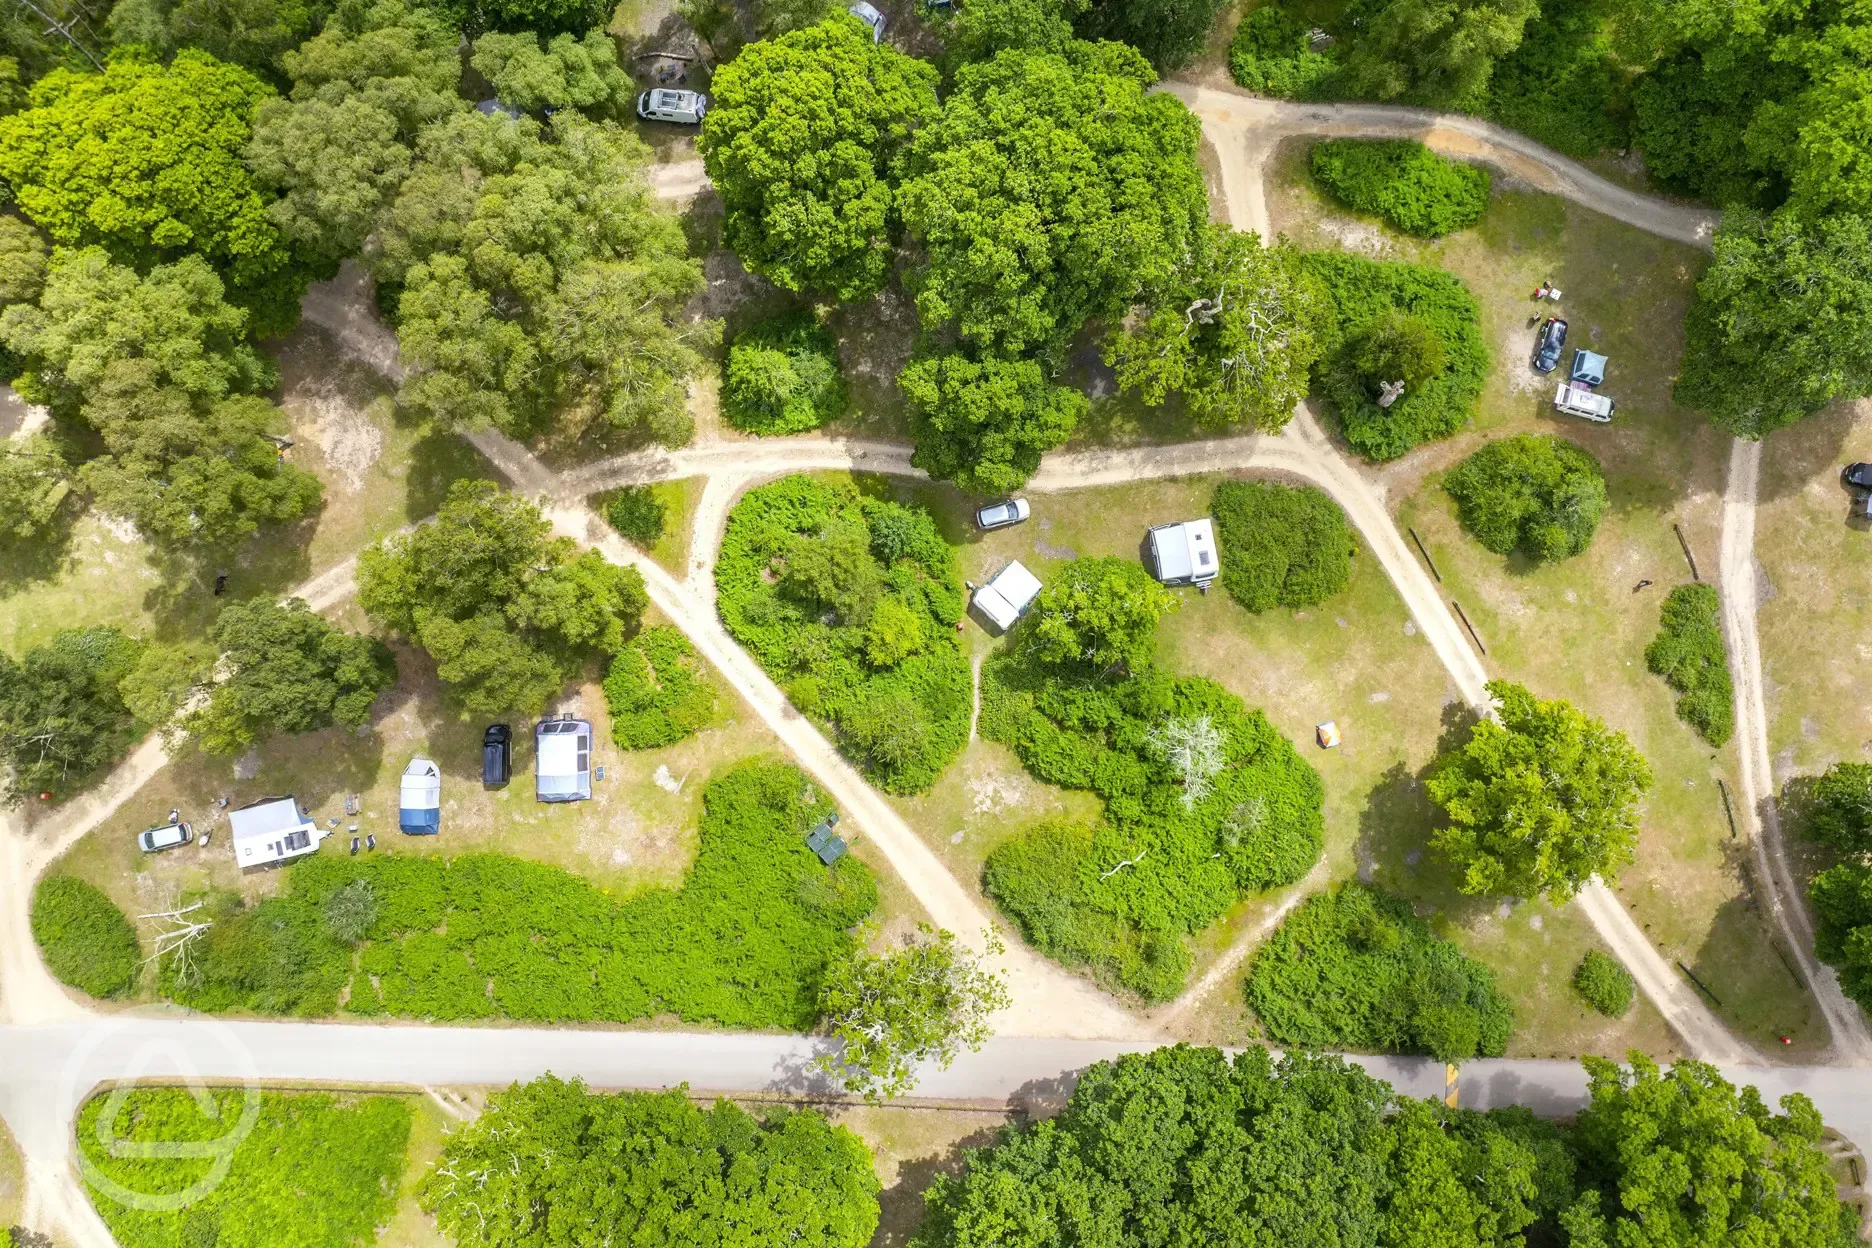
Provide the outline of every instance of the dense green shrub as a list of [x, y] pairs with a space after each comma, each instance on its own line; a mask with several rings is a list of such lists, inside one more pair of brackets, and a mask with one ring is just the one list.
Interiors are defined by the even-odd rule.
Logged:
[[1714, 747], [1723, 745], [1733, 733], [1733, 689], [1720, 622], [1719, 596], [1714, 586], [1697, 583], [1676, 586], [1662, 607], [1659, 633], [1645, 652], [1647, 667], [1679, 692], [1676, 713]]
[[1815, 954], [1838, 970], [1841, 989], [1864, 1009], [1872, 1010], [1872, 868], [1857, 860], [1837, 864], [1814, 878], [1808, 891], [1816, 915]]
[[686, 637], [674, 627], [658, 626], [645, 630], [616, 655], [603, 686], [612, 721], [612, 738], [623, 749], [647, 749], [674, 744], [707, 726], [715, 714], [716, 688]]
[[1472, 454], [1446, 476], [1444, 487], [1456, 502], [1461, 523], [1485, 548], [1503, 556], [1518, 550], [1538, 561], [1560, 560], [1582, 553], [1589, 546], [1608, 501], [1603, 474], [1597, 459], [1574, 443], [1552, 436], [1520, 435], [1492, 442]]
[[749, 492], [730, 516], [715, 570], [720, 614], [729, 631], [783, 687], [800, 711], [831, 728], [839, 744], [876, 783], [894, 793], [926, 789], [967, 742], [972, 696], [970, 671], [954, 629], [964, 610], [957, 560], [925, 511], [860, 495], [854, 487], [793, 476]]
[[605, 515], [617, 532], [641, 548], [647, 550], [655, 546], [663, 535], [668, 521], [667, 507], [650, 485], [620, 488], [605, 501]]
[[1843, 851], [1856, 854], [1872, 853], [1872, 764], [1840, 760], [1811, 782], [1803, 830], [1809, 838]]
[[1497, 990], [1491, 970], [1434, 934], [1402, 898], [1350, 883], [1335, 893], [1313, 897], [1287, 918], [1257, 953], [1246, 982], [1247, 999], [1272, 1040], [1285, 1045], [1370, 1052], [1424, 1053], [1449, 1062], [1503, 1054], [1513, 1022], [1511, 1003]]
[[[176, 999], [201, 1009], [330, 1014], [348, 980], [347, 1011], [452, 1021], [498, 1017], [554, 1022], [625, 1021], [665, 1014], [724, 1026], [803, 1030], [815, 1024], [822, 971], [853, 948], [852, 929], [876, 906], [876, 884], [867, 867], [847, 856], [828, 870], [804, 844], [804, 832], [832, 809], [801, 772], [789, 766], [752, 763], [719, 776], [707, 786], [697, 859], [680, 889], [644, 892], [621, 902], [563, 869], [489, 853], [456, 858], [312, 855], [290, 868], [287, 892], [237, 916], [238, 940], [223, 936], [233, 925], [217, 922], [196, 983], [170, 974]], [[359, 879], [368, 881], [379, 908], [357, 955], [320, 923], [329, 900]]]
[[1610, 31], [1601, 7], [1567, 0], [1547, 0], [1540, 15], [1528, 24], [1519, 47], [1496, 62], [1489, 80], [1485, 110], [1489, 119], [1581, 160], [1629, 145], [1624, 80], [1612, 51]]
[[1157, 1001], [1175, 995], [1187, 972], [1189, 956], [1181, 938], [1214, 922], [1245, 893], [1290, 883], [1304, 875], [1321, 852], [1323, 788], [1317, 775], [1262, 715], [1209, 679], [1172, 677], [1148, 668], [1118, 679], [1090, 680], [1078, 668], [1050, 669], [1017, 640], [1015, 652], [992, 659], [984, 668], [981, 735], [1012, 747], [1031, 774], [1052, 784], [1095, 791], [1105, 802], [1105, 819], [1093, 828], [1045, 825], [999, 846], [984, 865], [983, 886], [1037, 948], [1067, 965], [1089, 967], [1100, 982]]
[[94, 997], [113, 997], [127, 992], [135, 983], [141, 959], [138, 938], [128, 918], [103, 892], [81, 878], [55, 874], [41, 879], [33, 892], [31, 932], [55, 978]]
[[833, 337], [811, 313], [797, 310], [759, 324], [737, 336], [726, 351], [721, 394], [722, 412], [734, 427], [755, 434], [780, 435], [810, 430], [843, 414], [848, 396]]
[[[1422, 442], [1451, 435], [1469, 422], [1489, 368], [1489, 354], [1481, 334], [1479, 306], [1460, 279], [1444, 271], [1411, 263], [1375, 261], [1340, 252], [1306, 253], [1304, 263], [1317, 275], [1330, 299], [1330, 322], [1322, 336], [1322, 355], [1316, 367], [1318, 386], [1334, 407], [1348, 443], [1368, 460], [1394, 460]], [[1409, 387], [1388, 409], [1378, 406], [1378, 385], [1382, 379], [1366, 376], [1355, 362], [1374, 329], [1395, 329], [1399, 316], [1421, 322], [1434, 333], [1443, 350], [1443, 366], [1421, 384]]]
[[1488, 206], [1491, 182], [1488, 170], [1438, 155], [1414, 140], [1333, 139], [1314, 144], [1309, 164], [1314, 180], [1351, 208], [1378, 216], [1400, 230], [1415, 235], [1434, 238], [1476, 225]]
[[1242, 20], [1227, 50], [1230, 73], [1238, 85], [1256, 93], [1294, 99], [1321, 99], [1333, 95], [1333, 78], [1338, 69], [1337, 58], [1329, 51], [1313, 52], [1309, 45], [1306, 27], [1276, 6], [1270, 5], [1251, 10]]
[[235, 1144], [225, 1176], [199, 1197], [170, 1210], [116, 1199], [99, 1187], [99, 1178], [148, 1197], [182, 1194], [212, 1174], [221, 1156], [212, 1143], [226, 1139], [244, 1118], [249, 1094], [239, 1088], [210, 1090], [217, 1113], [208, 1116], [187, 1088], [133, 1088], [118, 1108], [111, 1130], [125, 1143], [196, 1142], [211, 1145], [198, 1156], [143, 1157], [120, 1145], [108, 1148], [100, 1142], [100, 1118], [118, 1094], [95, 1096], [80, 1109], [76, 1136], [96, 1207], [117, 1242], [128, 1248], [347, 1248], [371, 1244], [395, 1212], [412, 1118], [407, 1098], [260, 1091], [251, 1130]]
[[1589, 950], [1582, 959], [1573, 976], [1574, 987], [1581, 997], [1597, 1011], [1609, 1017], [1621, 1017], [1628, 1011], [1634, 999], [1636, 989], [1633, 977], [1618, 959], [1599, 950]]
[[1227, 481], [1216, 486], [1211, 507], [1216, 524], [1223, 587], [1247, 610], [1258, 612], [1277, 606], [1301, 608], [1319, 604], [1342, 590], [1348, 581], [1354, 542], [1343, 511], [1325, 492], [1310, 486], [1293, 487], [1275, 483]]

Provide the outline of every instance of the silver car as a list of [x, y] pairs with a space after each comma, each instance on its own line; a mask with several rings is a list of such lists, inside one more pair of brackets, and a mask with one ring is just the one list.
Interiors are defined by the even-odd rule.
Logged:
[[656, 88], [642, 92], [637, 103], [637, 114], [642, 119], [685, 125], [700, 125], [707, 110], [707, 99], [705, 95], [693, 91], [662, 88]]
[[874, 43], [881, 41], [886, 23], [884, 14], [874, 6], [864, 0], [858, 0], [849, 6], [848, 12], [856, 17], [870, 29], [873, 35]]
[[192, 826], [185, 822], [178, 822], [150, 829], [140, 834], [136, 840], [141, 852], [150, 853], [176, 848], [189, 843], [193, 840]]
[[1028, 519], [1031, 513], [1030, 504], [1026, 499], [1016, 498], [986, 505], [976, 512], [976, 523], [981, 530], [990, 530], [1012, 526]]

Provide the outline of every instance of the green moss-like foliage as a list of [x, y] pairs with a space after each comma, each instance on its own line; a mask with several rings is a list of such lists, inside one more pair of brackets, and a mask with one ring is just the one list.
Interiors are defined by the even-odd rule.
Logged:
[[1437, 155], [1419, 141], [1337, 139], [1318, 142], [1311, 151], [1310, 170], [1318, 183], [1350, 208], [1377, 216], [1406, 233], [1433, 239], [1477, 224], [1488, 206], [1491, 180], [1488, 170]]
[[[1303, 259], [1328, 294], [1331, 314], [1322, 334], [1322, 353], [1316, 369], [1316, 384], [1333, 406], [1349, 444], [1366, 458], [1377, 461], [1395, 459], [1423, 442], [1451, 435], [1470, 421], [1488, 371], [1489, 354], [1481, 334], [1479, 306], [1459, 278], [1441, 270], [1409, 263], [1375, 261], [1340, 252], [1308, 253]], [[1377, 404], [1379, 380], [1364, 375], [1355, 362], [1375, 326], [1394, 326], [1400, 316], [1423, 323], [1441, 343], [1443, 358], [1438, 370], [1385, 409]]]
[[[258, 1092], [258, 1113], [249, 1132], [235, 1144], [225, 1177], [179, 1209], [139, 1209], [93, 1187], [95, 1205], [117, 1242], [129, 1248], [345, 1248], [370, 1244], [394, 1215], [413, 1114], [405, 1097]], [[240, 1089], [213, 1089], [214, 1117], [204, 1113], [189, 1088], [137, 1088], [129, 1091], [110, 1126], [126, 1143], [224, 1141], [243, 1119], [247, 1093]], [[99, 1094], [80, 1109], [76, 1138], [87, 1163], [108, 1180], [147, 1197], [183, 1193], [211, 1174], [220, 1154], [211, 1149], [200, 1157], [125, 1157], [99, 1143], [100, 1119], [113, 1097]]]
[[1316, 53], [1310, 48], [1305, 25], [1271, 4], [1249, 12], [1240, 23], [1228, 49], [1229, 71], [1237, 84], [1255, 93], [1294, 99], [1320, 99], [1331, 97], [1338, 63], [1331, 50]]
[[141, 958], [137, 935], [128, 918], [100, 889], [77, 877], [53, 874], [40, 880], [34, 891], [31, 915], [31, 930], [50, 970], [60, 981], [95, 997], [114, 997], [125, 993], [135, 984]]
[[1623, 1016], [1632, 1005], [1636, 991], [1634, 978], [1617, 958], [1597, 950], [1590, 950], [1584, 955], [1573, 976], [1573, 984], [1582, 999], [1603, 1015], [1615, 1018]]
[[[984, 670], [981, 735], [1011, 746], [1034, 776], [1063, 787], [1094, 790], [1106, 802], [1105, 819], [1093, 828], [1045, 825], [998, 847], [984, 865], [983, 887], [1041, 951], [1069, 966], [1087, 966], [1101, 983], [1152, 1000], [1167, 999], [1182, 987], [1190, 959], [1183, 937], [1214, 922], [1246, 893], [1287, 884], [1305, 875], [1321, 852], [1323, 788], [1317, 775], [1262, 715], [1209, 679], [1173, 677], [1150, 669], [1124, 679], [1097, 681], [1025, 661], [1017, 644], [1015, 652], [990, 661]], [[1194, 790], [1160, 742], [1167, 727], [1201, 720], [1219, 734], [1218, 769]]]
[[1258, 612], [1277, 607], [1302, 608], [1319, 604], [1341, 591], [1348, 581], [1354, 543], [1344, 512], [1325, 492], [1309, 486], [1295, 487], [1275, 483], [1229, 481], [1217, 485], [1210, 508], [1217, 525], [1223, 587], [1247, 610]]
[[[489, 853], [456, 858], [314, 855], [291, 868], [286, 893], [211, 929], [201, 974], [191, 981], [166, 968], [171, 995], [196, 1009], [331, 1014], [348, 982], [347, 1011], [451, 1021], [501, 1017], [547, 1022], [626, 1021], [664, 1014], [730, 1027], [804, 1030], [814, 1026], [823, 968], [855, 947], [849, 931], [875, 909], [877, 884], [866, 866], [847, 856], [828, 870], [805, 846], [804, 833], [832, 810], [802, 773], [790, 766], [750, 763], [713, 780], [705, 793], [698, 858], [680, 889], [644, 892], [622, 902], [562, 869]], [[358, 954], [321, 926], [327, 899], [359, 878], [368, 881], [379, 909]], [[299, 959], [290, 976], [274, 968], [289, 957]], [[295, 994], [269, 990], [284, 982]]]
[[614, 659], [603, 686], [611, 716], [613, 741], [624, 749], [648, 749], [674, 744], [707, 726], [715, 715], [716, 689], [687, 639], [675, 628], [656, 625], [632, 640]]
[[1503, 556], [1519, 550], [1535, 560], [1554, 561], [1582, 553], [1590, 544], [1608, 501], [1603, 473], [1597, 459], [1574, 443], [1552, 436], [1520, 435], [1490, 443], [1471, 455], [1447, 475], [1443, 486], [1456, 502], [1461, 523], [1485, 548]]
[[1491, 970], [1434, 934], [1402, 898], [1352, 883], [1333, 893], [1312, 898], [1287, 918], [1257, 954], [1246, 982], [1247, 999], [1273, 1041], [1287, 1045], [1366, 1052], [1420, 1053], [1451, 1062], [1504, 1053], [1513, 1023], [1511, 1003], [1497, 990]]
[[715, 572], [720, 614], [729, 631], [784, 688], [800, 711], [832, 729], [839, 746], [880, 786], [894, 793], [925, 790], [967, 742], [973, 682], [954, 627], [964, 610], [958, 562], [926, 511], [860, 495], [854, 487], [795, 476], [751, 491], [730, 515]]
[[641, 548], [648, 550], [656, 545], [663, 535], [668, 521], [667, 508], [650, 485], [620, 488], [606, 500], [604, 509], [607, 519], [618, 533]]
[[1599, 6], [1550, 0], [1526, 27], [1519, 47], [1496, 62], [1488, 82], [1486, 112], [1489, 118], [1566, 154], [1582, 159], [1627, 146], [1630, 140], [1626, 123], [1625, 78], [1611, 47], [1612, 26]]
[[1676, 713], [1714, 747], [1723, 745], [1732, 735], [1734, 723], [1733, 687], [1721, 629], [1719, 595], [1713, 586], [1698, 583], [1676, 586], [1662, 607], [1659, 633], [1645, 652], [1647, 667], [1679, 692]]
[[1802, 830], [1808, 838], [1850, 854], [1872, 854], [1872, 764], [1843, 760], [1835, 763], [1811, 782]]
[[807, 431], [843, 414], [848, 393], [839, 364], [836, 344], [829, 332], [809, 312], [795, 311], [760, 323], [736, 337], [725, 355], [721, 396], [723, 413], [734, 427], [755, 434], [780, 435]]

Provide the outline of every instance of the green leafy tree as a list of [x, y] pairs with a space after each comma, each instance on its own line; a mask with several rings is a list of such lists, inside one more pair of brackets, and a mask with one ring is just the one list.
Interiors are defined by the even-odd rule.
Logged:
[[273, 90], [248, 71], [187, 48], [167, 66], [129, 58], [115, 59], [103, 74], [55, 70], [33, 86], [31, 108], [0, 119], [0, 172], [21, 211], [59, 244], [73, 247], [104, 246], [115, 260], [140, 270], [200, 255], [225, 280], [231, 300], [252, 311], [252, 332], [277, 334], [295, 324], [308, 273], [267, 214], [266, 199], [242, 161], [255, 111]]
[[540, 114], [574, 107], [590, 118], [621, 120], [628, 117], [636, 92], [629, 74], [618, 64], [616, 44], [608, 33], [601, 29], [588, 31], [582, 39], [562, 33], [543, 43], [530, 32], [510, 34], [488, 33], [475, 40], [470, 65], [494, 87], [496, 98], [513, 107]]
[[1505, 556], [1518, 550], [1541, 562], [1577, 556], [1589, 546], [1608, 501], [1600, 463], [1585, 449], [1559, 437], [1519, 435], [1490, 443], [1468, 457], [1445, 477], [1444, 487], [1457, 504], [1460, 522], [1486, 549]]
[[1635, 857], [1638, 800], [1653, 782], [1649, 766], [1625, 736], [1562, 700], [1540, 701], [1522, 686], [1496, 680], [1488, 685], [1499, 715], [1474, 725], [1467, 744], [1438, 761], [1425, 785], [1429, 795], [1443, 810], [1449, 823], [1432, 834], [1432, 844], [1458, 872], [1461, 892], [1568, 900], [1596, 874], [1609, 881]]
[[698, 146], [724, 207], [724, 238], [750, 270], [791, 291], [824, 291], [846, 301], [870, 295], [887, 281], [900, 224], [898, 188], [912, 138], [937, 115], [935, 68], [881, 43], [855, 18], [842, 13], [818, 25], [751, 46], [717, 73]]
[[143, 963], [137, 935], [128, 918], [107, 895], [90, 883], [72, 875], [54, 874], [42, 878], [33, 890], [31, 917], [32, 937], [44, 955], [47, 967], [57, 979], [96, 998], [119, 997], [133, 988]]
[[[1596, 1230], [1604, 1244], [1696, 1245], [1722, 1243], [1759, 1245], [1763, 1248], [1847, 1248], [1858, 1241], [1858, 1212], [1840, 1201], [1827, 1154], [1822, 1149], [1823, 1122], [1810, 1100], [1798, 1092], [1781, 1098], [1779, 1115], [1769, 1110], [1753, 1087], [1738, 1089], [1707, 1064], [1682, 1060], [1665, 1072], [1641, 1053], [1632, 1053], [1628, 1070], [1596, 1056], [1583, 1059], [1590, 1078], [1588, 1109], [1581, 1113], [1574, 1133], [1584, 1171], [1599, 1180], [1598, 1199], [1578, 1224]], [[1574, 1231], [1573, 1244], [1596, 1242]]]
[[1143, 53], [1159, 72], [1167, 73], [1184, 67], [1203, 47], [1216, 18], [1228, 6], [1225, 0], [1086, 0], [1074, 22], [1080, 35], [1087, 39], [1117, 40], [1131, 45]]
[[998, 938], [989, 930], [983, 954], [959, 946], [953, 933], [918, 924], [918, 934], [881, 957], [858, 948], [843, 962], [830, 965], [820, 996], [823, 1023], [841, 1043], [840, 1052], [822, 1057], [821, 1067], [870, 1101], [903, 1095], [915, 1086], [914, 1066], [932, 1061], [945, 1070], [964, 1048], [976, 1052], [990, 1035], [989, 1017], [1012, 1004], [1002, 975], [987, 964], [1004, 950]]
[[1348, 361], [1371, 392], [1378, 393], [1384, 385], [1402, 380], [1408, 391], [1423, 385], [1444, 371], [1448, 363], [1445, 345], [1433, 326], [1422, 318], [1393, 310], [1382, 314], [1362, 328], [1351, 344]]
[[1316, 331], [1325, 312], [1318, 286], [1284, 248], [1264, 249], [1255, 233], [1238, 233], [1224, 226], [1206, 225], [1196, 233], [1197, 246], [1153, 302], [1148, 317], [1109, 338], [1104, 352], [1121, 389], [1138, 393], [1147, 405], [1160, 406], [1172, 392], [1178, 392], [1199, 424], [1211, 427], [1245, 426], [1275, 433], [1284, 427], [1306, 394], [1319, 349]]
[[1811, 839], [1846, 852], [1858, 854], [1872, 853], [1872, 764], [1843, 760], [1833, 764], [1811, 784], [1810, 803], [1803, 830]]
[[1136, 671], [1148, 667], [1155, 648], [1155, 630], [1162, 617], [1177, 606], [1178, 600], [1135, 561], [1111, 557], [1077, 559], [1068, 564], [1040, 594], [1033, 608], [1024, 641], [1043, 662], [1104, 672], [1121, 667]]
[[734, 338], [724, 361], [721, 397], [723, 413], [734, 427], [759, 434], [777, 435], [804, 432], [844, 414], [848, 397], [835, 342], [822, 323], [808, 312], [797, 311], [759, 323]]
[[1810, 220], [1786, 209], [1767, 217], [1737, 208], [1726, 213], [1714, 241], [1715, 259], [1700, 279], [1686, 325], [1686, 356], [1674, 390], [1678, 402], [1706, 411], [1718, 426], [1738, 436], [1756, 438], [1808, 416], [1833, 402], [1872, 395], [1872, 339], [1863, 330], [1872, 320], [1872, 218], [1837, 213]]
[[912, 462], [938, 480], [949, 480], [970, 491], [987, 494], [1004, 493], [1018, 488], [1034, 474], [1043, 455], [1067, 441], [1090, 406], [1081, 392], [1049, 381], [1042, 365], [1034, 360], [989, 358], [978, 361], [963, 353], [950, 352], [913, 359], [899, 376], [899, 383], [912, 409], [916, 444]]
[[110, 12], [108, 28], [115, 45], [137, 44], [166, 58], [182, 48], [194, 48], [262, 74], [275, 69], [280, 56], [309, 35], [319, 19], [323, 5], [302, 0], [122, 0]]
[[1734, 731], [1733, 687], [1721, 628], [1719, 596], [1713, 585], [1694, 584], [1675, 587], [1662, 607], [1659, 633], [1645, 652], [1647, 667], [1680, 693], [1676, 708], [1678, 716], [1693, 727], [1710, 745], [1723, 746]]
[[682, 1087], [659, 1093], [626, 1092], [603, 1097], [549, 1075], [495, 1094], [479, 1118], [448, 1138], [441, 1159], [419, 1186], [420, 1200], [447, 1235], [466, 1248], [570, 1248], [604, 1238], [681, 1248], [751, 1248], [781, 1243], [803, 1248], [864, 1248], [878, 1223], [878, 1185], [866, 1146], [847, 1129], [830, 1125], [817, 1111], [776, 1109], [758, 1119], [724, 1099], [706, 1111], [692, 1104]]
[[1140, 53], [1122, 44], [1074, 42], [1057, 52], [1004, 51], [990, 60], [961, 67], [938, 120], [917, 132], [902, 196], [905, 225], [927, 254], [927, 265], [909, 278], [925, 330], [951, 332], [980, 350], [1012, 357], [1040, 351], [1057, 360], [1088, 319], [1116, 320], [1170, 279], [1207, 219], [1207, 195], [1195, 159], [1201, 128], [1187, 108], [1169, 94], [1148, 92], [1156, 77]]
[[10, 772], [5, 796], [10, 804], [45, 791], [60, 799], [77, 791], [129, 751], [141, 728], [119, 692], [119, 682], [135, 667], [141, 646], [112, 627], [63, 630], [16, 661], [0, 651], [0, 760]]
[[37, 301], [44, 285], [48, 266], [48, 248], [41, 233], [21, 218], [8, 214], [0, 214], [0, 308], [13, 303]]
[[1369, 0], [1361, 6], [1359, 32], [1343, 59], [1343, 86], [1353, 95], [1383, 100], [1402, 100], [1433, 105], [1461, 105], [1479, 98], [1488, 83], [1495, 61], [1519, 48], [1526, 24], [1540, 12], [1539, 0]]
[[491, 424], [516, 435], [554, 424], [570, 433], [597, 424], [644, 430], [668, 446], [688, 440], [692, 426], [686, 408], [687, 382], [703, 365], [699, 349], [715, 341], [716, 322], [691, 322], [682, 306], [702, 285], [701, 265], [690, 257], [678, 220], [653, 202], [640, 174], [649, 150], [626, 131], [564, 111], [549, 124], [467, 112], [426, 128], [418, 140], [418, 160], [380, 224], [372, 268], [379, 281], [401, 288], [397, 317], [401, 356], [408, 369], [398, 401], [453, 428]]
[[157, 727], [166, 727], [196, 694], [211, 685], [218, 655], [214, 647], [200, 642], [181, 642], [172, 644], [149, 644], [144, 647], [135, 665], [119, 683], [119, 692], [127, 708], [142, 722]]
[[605, 26], [612, 16], [612, 8], [603, 0], [447, 0], [437, 8], [470, 37], [487, 30], [530, 32], [545, 36], [567, 33], [578, 33]]
[[456, 32], [434, 9], [400, 0], [343, 0], [319, 34], [282, 58], [292, 85], [289, 99], [268, 99], [259, 106], [244, 157], [259, 184], [280, 197], [268, 205], [268, 216], [287, 239], [328, 262], [357, 254], [414, 165], [414, 140], [424, 126], [468, 106], [455, 92], [461, 74]]
[[550, 526], [535, 505], [486, 481], [457, 481], [433, 522], [364, 550], [359, 559], [359, 601], [368, 614], [426, 650], [466, 713], [491, 714], [512, 710], [535, 715], [577, 672], [588, 654], [616, 652], [648, 603], [639, 572], [607, 563], [594, 549], [579, 553], [572, 539], [550, 537]]
[[1872, 869], [1862, 861], [1848, 861], [1832, 866], [1814, 878], [1808, 889], [1816, 919], [1815, 952], [1820, 959], [1837, 968], [1842, 990], [1864, 1009], [1872, 1009]]
[[1008, 49], [1060, 53], [1074, 36], [1071, 18], [1085, 9], [1085, 0], [978, 0], [958, 7], [945, 35], [945, 51], [951, 65], [990, 59], [1000, 52]]
[[63, 415], [75, 415], [99, 433], [104, 452], [85, 463], [80, 473], [100, 506], [133, 519], [145, 534], [160, 542], [184, 547], [225, 546], [254, 533], [261, 525], [295, 520], [318, 506], [322, 490], [316, 477], [287, 465], [268, 435], [285, 423], [277, 408], [254, 392], [272, 387], [276, 373], [244, 339], [248, 315], [225, 301], [221, 282], [199, 256], [157, 267], [142, 278], [97, 248], [56, 253], [38, 307], [17, 303], [0, 314], [0, 339], [28, 362], [21, 393]]
[[368, 723], [371, 706], [379, 693], [396, 681], [396, 663], [388, 648], [374, 638], [338, 630], [311, 611], [301, 599], [278, 602], [264, 597], [228, 607], [218, 618], [210, 634], [221, 653], [222, 678], [217, 681], [203, 706], [187, 715], [183, 726], [209, 754], [240, 754], [280, 733], [296, 735], [338, 725], [352, 729]]

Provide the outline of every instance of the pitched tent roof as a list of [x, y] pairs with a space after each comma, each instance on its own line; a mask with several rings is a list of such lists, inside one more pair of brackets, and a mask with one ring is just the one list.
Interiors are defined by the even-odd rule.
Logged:
[[1003, 632], [1013, 627], [1042, 589], [1042, 583], [1017, 560], [1002, 569], [985, 584], [976, 590], [972, 600], [974, 605]]
[[1604, 355], [1583, 349], [1577, 349], [1575, 355], [1570, 375], [1570, 380], [1583, 381], [1594, 386], [1603, 384], [1608, 358]]
[[427, 835], [439, 832], [439, 814], [441, 779], [439, 768], [434, 762], [420, 756], [412, 759], [402, 776], [399, 807], [399, 828], [407, 834]]

